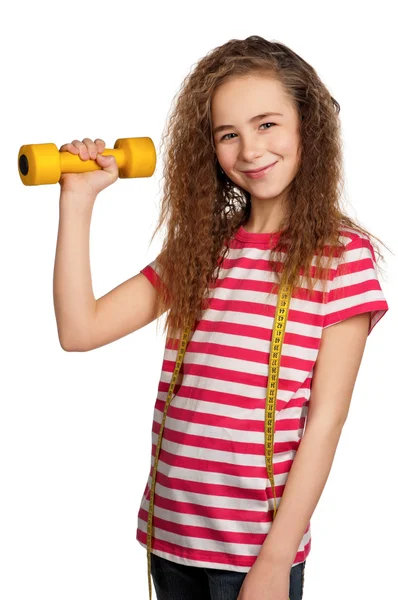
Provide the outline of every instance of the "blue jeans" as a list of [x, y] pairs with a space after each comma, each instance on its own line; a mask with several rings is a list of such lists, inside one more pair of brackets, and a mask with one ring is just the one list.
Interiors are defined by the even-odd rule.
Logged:
[[[179, 564], [160, 557], [151, 553], [151, 573], [158, 600], [236, 600], [245, 577], [246, 573], [211, 568], [193, 567]], [[290, 579], [289, 600], [301, 600], [303, 596], [305, 561], [293, 567], [290, 572]]]

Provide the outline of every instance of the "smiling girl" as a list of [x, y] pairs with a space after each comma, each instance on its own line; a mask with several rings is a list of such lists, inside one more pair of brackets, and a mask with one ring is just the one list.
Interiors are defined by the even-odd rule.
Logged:
[[[310, 520], [324, 488], [347, 415], [367, 337], [388, 309], [377, 275], [375, 238], [343, 212], [339, 200], [343, 180], [339, 106], [313, 68], [285, 45], [255, 36], [242, 40], [233, 39], [203, 57], [183, 82], [166, 133], [164, 192], [157, 230], [167, 224], [162, 250], [141, 272], [97, 300], [93, 296], [89, 267], [88, 240], [91, 212], [98, 192], [118, 179], [116, 160], [102, 157], [105, 141], [86, 138], [60, 148], [96, 160], [103, 170], [84, 174], [64, 174], [61, 181], [60, 224], [54, 278], [54, 297], [60, 341], [66, 351], [88, 351], [132, 333], [166, 313], [167, 335], [153, 419], [151, 465], [138, 516], [137, 539], [148, 551], [149, 581], [152, 574], [158, 600], [294, 600], [303, 598], [304, 567], [311, 548]], [[280, 290], [286, 285], [291, 292], [281, 352], [274, 418], [272, 479], [265, 457], [265, 424], [271, 361], [274, 357], [272, 338]], [[183, 360], [179, 352], [186, 341]]]

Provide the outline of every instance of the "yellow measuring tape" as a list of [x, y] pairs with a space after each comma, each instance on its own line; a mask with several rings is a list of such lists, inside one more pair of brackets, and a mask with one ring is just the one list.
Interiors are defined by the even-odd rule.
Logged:
[[[277, 512], [273, 467], [274, 424], [275, 418], [275, 407], [277, 392], [281, 353], [291, 295], [291, 286], [282, 284], [279, 291], [274, 323], [270, 354], [268, 383], [267, 390], [265, 425], [265, 455], [267, 471], [274, 492], [274, 519]], [[174, 370], [167, 395], [161, 424], [159, 432], [152, 476], [147, 528], [147, 555], [149, 600], [152, 600], [151, 571], [151, 557], [155, 486], [157, 468], [166, 416], [180, 369], [182, 364], [190, 333], [188, 326], [183, 333]]]

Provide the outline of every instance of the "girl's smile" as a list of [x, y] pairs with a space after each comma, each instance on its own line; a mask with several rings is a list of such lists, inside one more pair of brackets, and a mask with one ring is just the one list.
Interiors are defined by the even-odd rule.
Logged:
[[275, 165], [276, 165], [278, 161], [276, 161], [265, 167], [258, 170], [248, 171], [242, 171], [242, 173], [246, 176], [251, 178], [252, 179], [258, 179], [263, 177], [272, 170]]

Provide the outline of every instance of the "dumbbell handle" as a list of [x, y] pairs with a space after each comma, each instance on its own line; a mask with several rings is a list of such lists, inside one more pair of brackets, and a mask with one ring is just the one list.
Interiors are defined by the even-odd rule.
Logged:
[[[67, 151], [59, 151], [61, 173], [80, 173], [98, 170], [102, 169], [94, 159], [83, 160], [79, 155], [75, 155]], [[104, 149], [104, 151], [100, 153], [105, 156], [111, 155], [115, 157], [119, 170], [125, 167], [127, 158], [124, 149]]]

